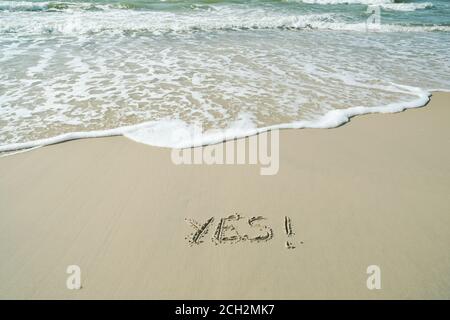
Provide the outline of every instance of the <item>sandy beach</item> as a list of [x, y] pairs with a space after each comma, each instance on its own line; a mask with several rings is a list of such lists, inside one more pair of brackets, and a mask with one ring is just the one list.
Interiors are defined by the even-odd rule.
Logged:
[[[0, 158], [0, 299], [78, 299], [82, 298], [217, 299], [450, 299], [450, 293], [450, 125], [450, 93], [435, 93], [426, 107], [395, 114], [375, 114], [352, 118], [349, 124], [333, 129], [284, 130], [280, 132], [280, 165], [278, 175], [261, 176], [256, 165], [176, 165], [171, 162], [170, 149], [147, 146], [121, 137], [78, 140], [44, 147], [28, 152]], [[252, 217], [264, 217], [264, 224], [272, 230], [274, 236], [268, 241], [217, 243], [211, 240], [220, 220], [236, 213], [246, 220]], [[194, 230], [190, 218], [201, 224], [214, 217], [202, 243], [191, 245], [189, 236]], [[66, 267], [77, 264], [81, 269], [82, 289], [68, 291]], [[366, 268], [371, 265], [380, 266], [382, 289], [368, 291]], [[285, 231], [285, 216], [291, 220], [293, 234], [288, 237]], [[286, 240], [296, 247], [288, 250]]]

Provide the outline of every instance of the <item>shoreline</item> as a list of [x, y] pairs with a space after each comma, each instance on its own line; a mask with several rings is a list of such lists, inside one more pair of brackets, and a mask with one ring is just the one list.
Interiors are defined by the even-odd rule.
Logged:
[[[280, 130], [280, 169], [275, 176], [261, 176], [256, 165], [173, 165], [169, 149], [136, 143], [124, 137], [113, 137], [75, 140], [0, 158], [0, 299], [106, 299], [110, 298], [187, 299], [450, 299], [450, 215], [450, 151], [446, 148], [450, 134], [450, 93], [435, 93], [426, 107], [395, 114], [372, 114], [351, 119], [346, 125], [330, 130]], [[265, 225], [272, 229], [273, 237], [267, 241], [215, 243], [214, 238], [219, 222], [237, 213], [245, 218], [239, 228], [244, 231], [247, 219], [263, 217]], [[194, 229], [190, 223], [192, 219], [201, 224], [212, 218], [211, 227], [203, 237], [203, 243], [191, 245], [188, 240]], [[382, 290], [367, 290], [367, 267], [371, 265], [380, 265]], [[82, 289], [67, 290], [68, 265], [80, 265]], [[285, 217], [289, 217], [291, 236], [285, 233]], [[285, 248], [286, 240], [296, 245], [294, 249]]]
[[47, 138], [18, 143], [7, 144], [0, 147], [0, 157], [19, 151], [31, 149], [76, 140], [83, 139], [122, 136], [126, 137], [136, 142], [145, 144], [154, 147], [177, 148], [189, 148], [221, 143], [235, 139], [239, 139], [246, 138], [250, 136], [276, 129], [280, 130], [289, 129], [332, 129], [346, 124], [353, 117], [372, 114], [395, 113], [401, 112], [411, 109], [425, 107], [429, 102], [433, 93], [450, 92], [450, 90], [425, 90], [413, 87], [403, 86], [410, 89], [412, 93], [418, 94], [418, 98], [414, 100], [373, 107], [351, 107], [343, 109], [336, 109], [329, 111], [324, 115], [318, 119], [313, 121], [303, 120], [257, 128], [247, 129], [243, 132], [236, 133], [228, 129], [223, 130], [224, 132], [217, 136], [216, 134], [211, 135], [207, 133], [202, 138], [202, 142], [198, 143], [196, 141], [184, 142], [180, 144], [175, 141], [171, 141], [151, 143], [149, 141], [154, 141], [154, 136], [148, 136], [141, 139], [139, 130], [152, 129], [153, 126], [158, 126], [161, 121], [151, 121], [109, 129], [89, 131], [70, 132]]

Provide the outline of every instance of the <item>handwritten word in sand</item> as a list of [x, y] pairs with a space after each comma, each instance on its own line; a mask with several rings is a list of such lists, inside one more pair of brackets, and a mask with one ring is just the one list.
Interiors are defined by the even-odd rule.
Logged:
[[[194, 229], [186, 238], [191, 246], [203, 243], [206, 238], [210, 237], [211, 241], [216, 245], [223, 244], [235, 244], [241, 242], [259, 243], [269, 241], [273, 239], [274, 233], [273, 228], [268, 225], [264, 216], [256, 216], [247, 218], [236, 213], [229, 216], [218, 219], [212, 217], [203, 222], [199, 222], [193, 219], [184, 219]], [[286, 248], [290, 249], [294, 249], [293, 238], [294, 234], [290, 217], [285, 217], [284, 226], [285, 231], [288, 238], [286, 242]]]

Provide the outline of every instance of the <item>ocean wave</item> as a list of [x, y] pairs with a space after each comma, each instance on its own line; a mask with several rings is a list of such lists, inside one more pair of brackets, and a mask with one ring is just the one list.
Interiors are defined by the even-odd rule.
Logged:
[[419, 10], [428, 9], [433, 7], [433, 4], [429, 2], [424, 2], [426, 3], [394, 3], [380, 4], [381, 8], [388, 10], [397, 11], [412, 11]]
[[121, 135], [137, 142], [153, 146], [173, 148], [185, 148], [209, 145], [235, 139], [254, 135], [276, 129], [295, 129], [314, 128], [319, 129], [334, 128], [346, 123], [353, 117], [360, 115], [378, 113], [394, 113], [401, 112], [407, 109], [422, 107], [429, 101], [430, 92], [414, 87], [398, 85], [418, 98], [412, 100], [393, 103], [382, 106], [366, 107], [362, 106], [331, 110], [316, 120], [303, 120], [257, 128], [249, 119], [238, 119], [227, 128], [223, 130], [212, 130], [204, 132], [195, 125], [190, 125], [179, 119], [169, 120], [151, 121], [133, 125], [104, 130], [80, 132], [71, 132], [48, 138], [19, 143], [14, 143], [0, 146], [0, 153], [17, 151], [25, 149], [33, 149], [39, 147], [78, 139], [117, 136]]
[[[41, 2], [19, 1], [0, 1], [0, 11], [9, 11], [13, 12], [20, 11], [94, 11], [138, 9], [145, 8], [145, 4], [124, 2], [105, 3], [85, 2], [59, 2], [55, 1]], [[387, 10], [404, 11], [411, 11], [430, 8], [434, 6], [431, 2], [421, 3], [397, 3], [393, 0], [284, 0], [287, 2], [300, 2], [308, 4], [330, 5], [347, 4], [378, 5]], [[194, 9], [203, 8], [201, 5], [192, 4], [190, 7]], [[207, 6], [208, 10], [212, 8], [211, 6]]]
[[[317, 13], [295, 12], [277, 9], [267, 9], [267, 7], [249, 7], [245, 5], [208, 5], [209, 10], [170, 10], [166, 11], [142, 10], [121, 10], [131, 8], [124, 2], [105, 4], [82, 2], [22, 2], [0, 1], [0, 8], [11, 10], [52, 10], [63, 11], [63, 13], [48, 14], [24, 15], [19, 13], [11, 14], [2, 14], [0, 21], [0, 33], [27, 35], [45, 34], [64, 35], [88, 35], [101, 33], [118, 34], [148, 33], [153, 34], [184, 33], [218, 31], [243, 30], [281, 29], [294, 30], [328, 30], [364, 32], [370, 30], [381, 32], [411, 32], [450, 31], [450, 25], [412, 24], [381, 23], [379, 26], [369, 25], [364, 21], [349, 20], [347, 16], [332, 12]], [[301, 0], [304, 1], [324, 4], [331, 3], [350, 3], [379, 4], [386, 10], [393, 10], [404, 11], [429, 8], [433, 5], [429, 2], [423, 3], [395, 3], [391, 0]]]
[[18, 1], [0, 1], [0, 11], [15, 12], [29, 12], [52, 11], [50, 12], [59, 11], [99, 11], [111, 9], [130, 9], [135, 7], [131, 4], [123, 3], [114, 3], [108, 4], [85, 2], [55, 2], [51, 1], [47, 2], [40, 2]]
[[328, 13], [324, 14], [290, 15], [275, 13], [268, 14], [262, 10], [244, 10], [236, 12], [229, 10], [223, 10], [210, 14], [186, 14], [182, 15], [164, 12], [155, 13], [139, 12], [100, 14], [93, 12], [84, 14], [46, 17], [39, 17], [31, 22], [32, 18], [20, 19], [13, 17], [6, 17], [0, 20], [0, 33], [17, 33], [23, 35], [45, 34], [68, 35], [108, 33], [112, 34], [149, 33], [157, 35], [161, 34], [217, 31], [279, 29], [296, 30], [326, 30], [363, 32], [367, 31], [388, 32], [432, 32], [436, 31], [449, 32], [450, 26], [436, 25], [406, 25], [392, 24], [368, 25], [364, 22], [356, 23], [342, 22], [337, 15]]
[[0, 1], [0, 11], [41, 11], [48, 10], [49, 6], [49, 2], [28, 2], [24, 1], [22, 2], [4, 1]]
[[370, 5], [374, 5], [393, 4], [395, 0], [297, 0], [297, 1], [310, 4], [332, 5], [343, 4], [357, 4]]
[[397, 11], [412, 11], [432, 8], [433, 6], [432, 2], [418, 3], [409, 2], [407, 3], [400, 3], [393, 0], [293, 0], [299, 2], [310, 4], [328, 5], [349, 4], [358, 4], [372, 6], [379, 6], [384, 9], [388, 10]]

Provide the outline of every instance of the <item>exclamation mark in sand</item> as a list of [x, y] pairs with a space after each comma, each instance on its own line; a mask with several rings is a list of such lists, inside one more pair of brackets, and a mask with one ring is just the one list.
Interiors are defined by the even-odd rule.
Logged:
[[291, 218], [286, 216], [285, 217], [285, 231], [287, 235], [288, 239], [285, 244], [285, 245], [287, 249], [294, 249], [295, 247], [291, 241], [295, 233], [293, 231], [292, 227]]

